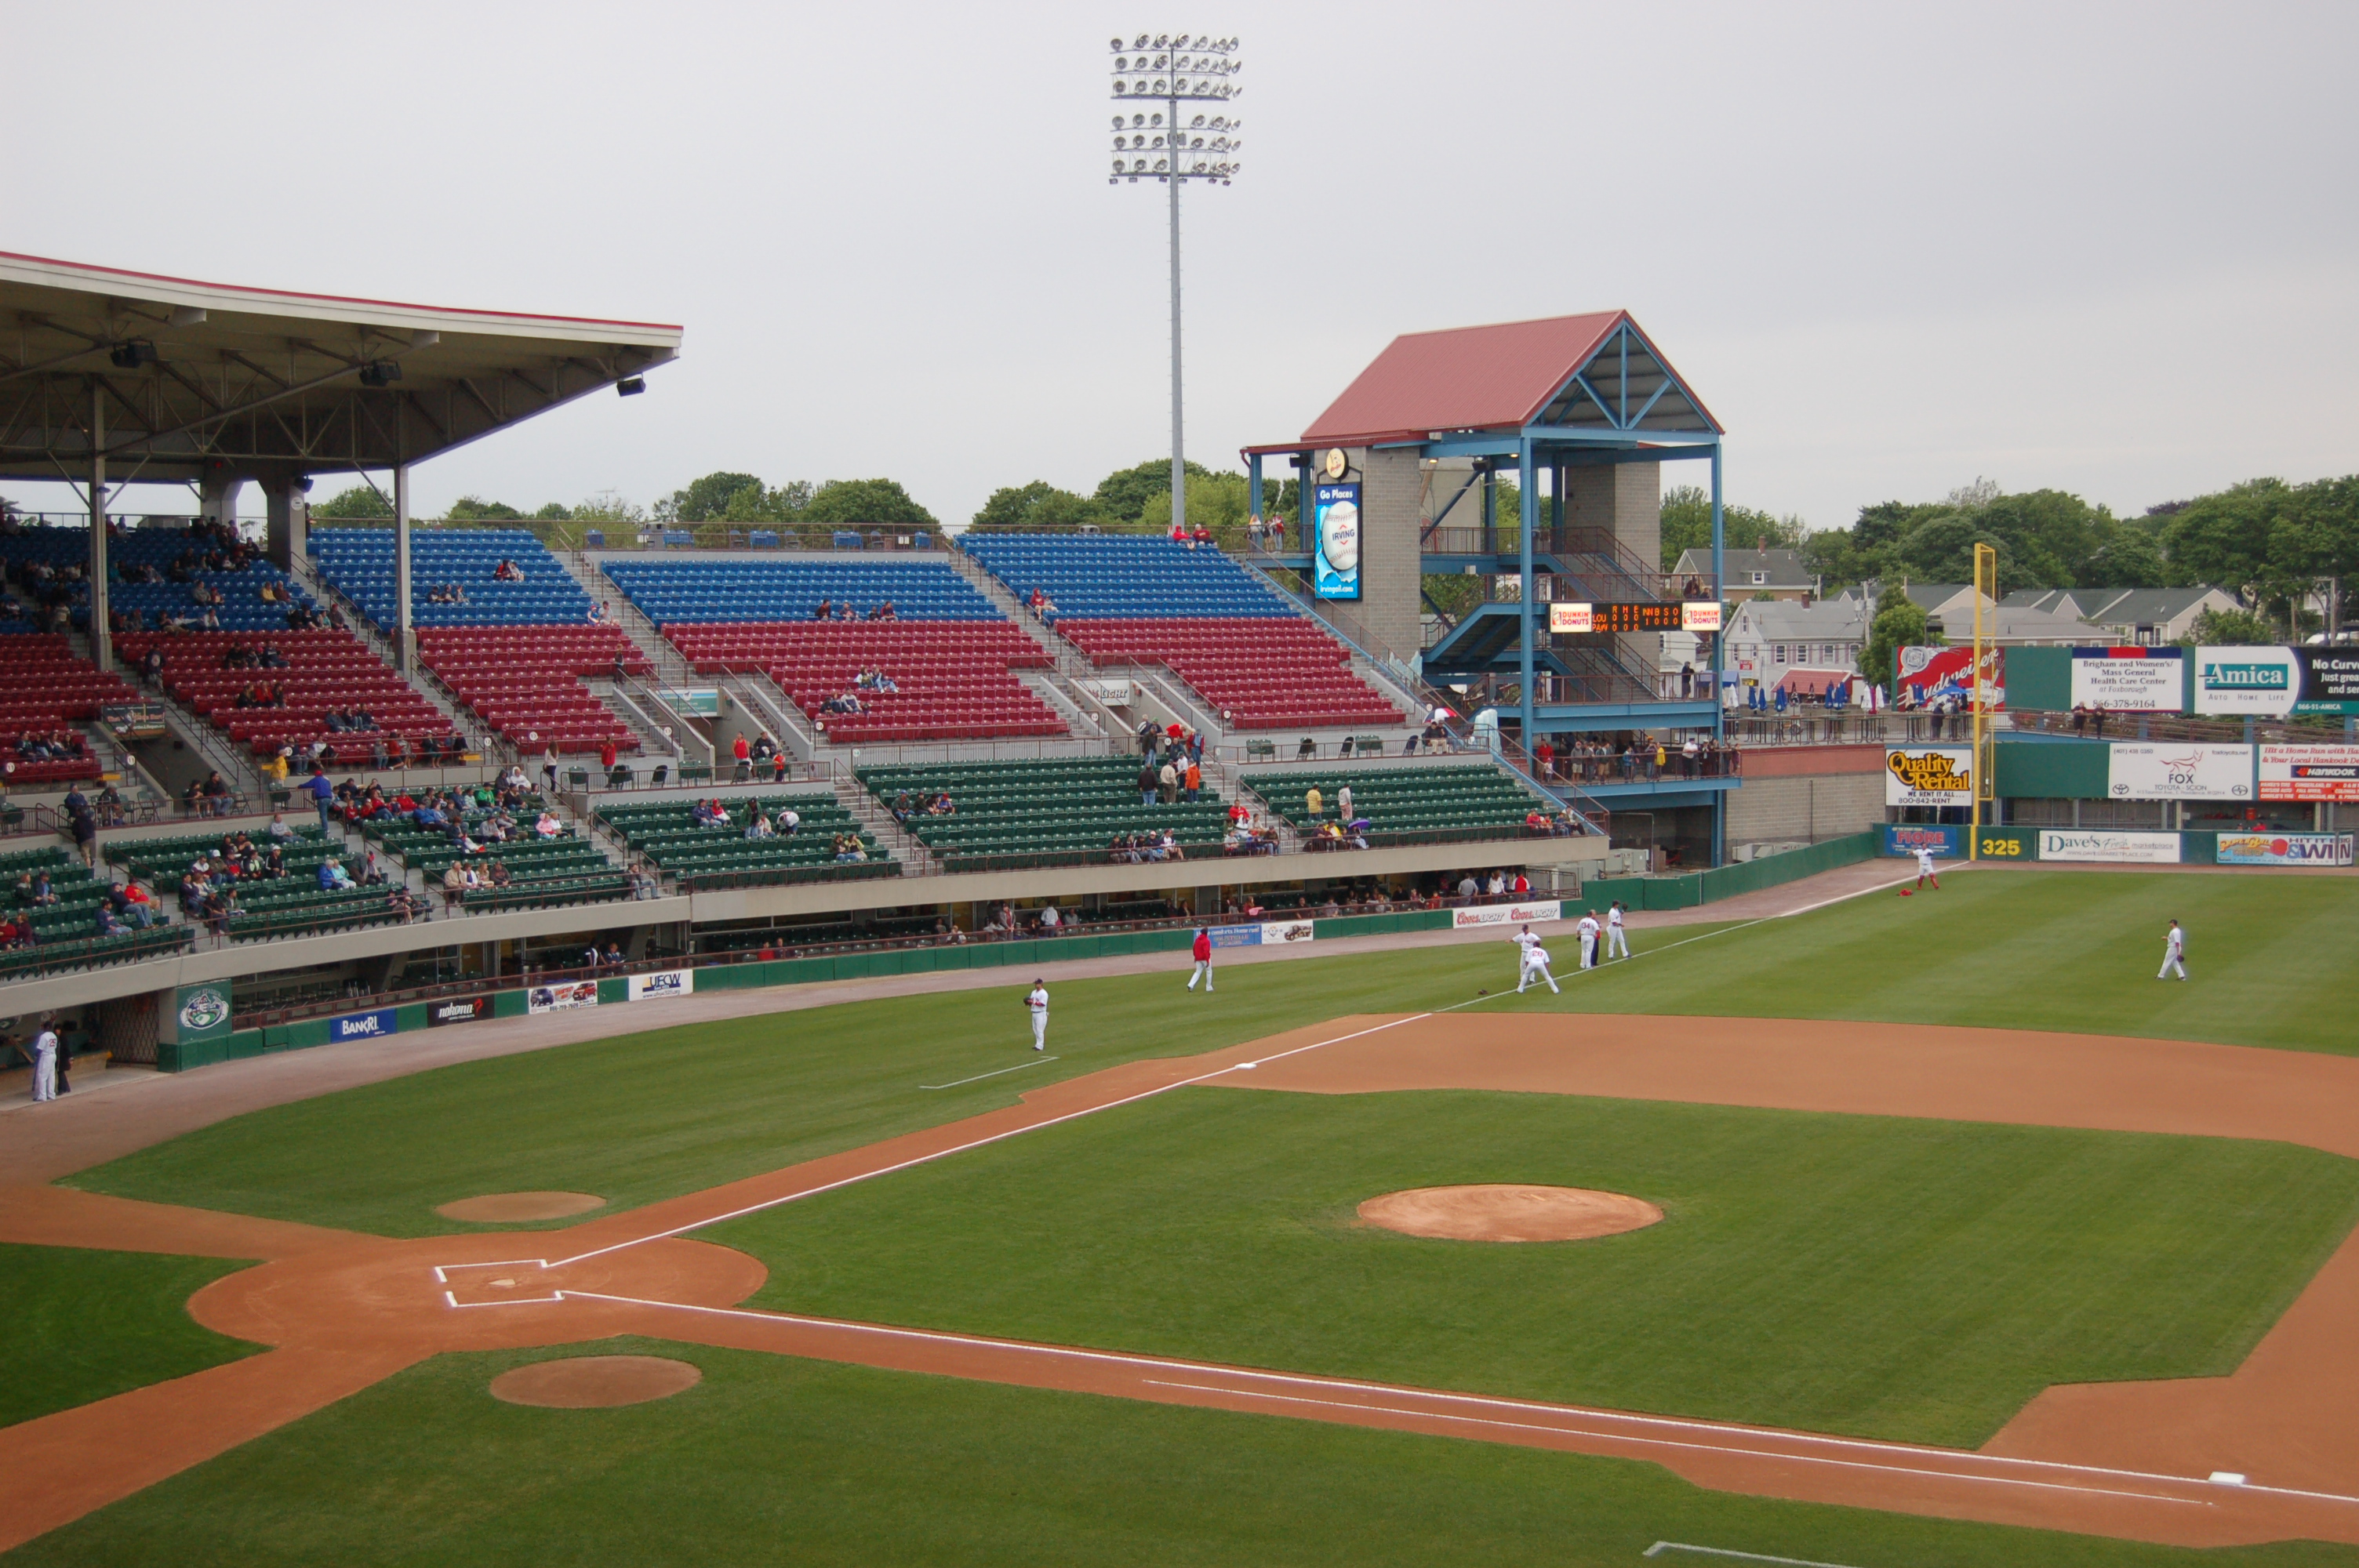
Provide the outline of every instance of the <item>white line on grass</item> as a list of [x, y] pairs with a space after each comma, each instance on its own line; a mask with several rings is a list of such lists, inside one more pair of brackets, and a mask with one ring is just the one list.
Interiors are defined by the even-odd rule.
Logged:
[[1180, 1087], [1190, 1087], [1232, 1072], [1360, 1037], [1466, 1006], [1478, 998], [1391, 1021], [1385, 1023], [1266, 1056], [1252, 1064], [1234, 1064], [1135, 1094], [973, 1140], [960, 1144], [655, 1233], [554, 1261], [549, 1267], [561, 1267], [658, 1239], [663, 1239], [988, 1145], [1033, 1131], [1149, 1098]]
[[[1154, 1370], [1542, 1414], [1603, 1426], [1644, 1427], [1915, 1459], [1939, 1459], [1996, 1471], [2064, 1472], [2202, 1488], [2209, 1484], [2194, 1477], [1821, 1434], [1753, 1428], [1722, 1422], [1603, 1410], [1181, 1361], [1168, 1358], [749, 1309], [669, 1302], [588, 1291], [559, 1290], [558, 1296], [880, 1337], [960, 1346], [1051, 1359], [1082, 1361]], [[1790, 1453], [1738, 1443], [1686, 1442], [1482, 1417], [1465, 1417], [1414, 1407], [1276, 1395], [1221, 1385], [1169, 1382], [1142, 1378], [1150, 1386], [1499, 1426], [1785, 1460], [2205, 1506], [2212, 1502], [1999, 1474], [1978, 1476], [1966, 1472]], [[2359, 1504], [2359, 1498], [2323, 1493], [2298, 1493], [2327, 1500]]]
[[1844, 1565], [1703, 1546], [1658, 1541], [1641, 1554], [1648, 1558], [1656, 1557], [1668, 1551], [1687, 1552], [1784, 1565], [1793, 1568], [1848, 1568]]
[[957, 1087], [1059, 1060], [1059, 1056], [1042, 1056], [1010, 1066], [978, 1075], [942, 1085], [919, 1085], [920, 1089], [936, 1090]]

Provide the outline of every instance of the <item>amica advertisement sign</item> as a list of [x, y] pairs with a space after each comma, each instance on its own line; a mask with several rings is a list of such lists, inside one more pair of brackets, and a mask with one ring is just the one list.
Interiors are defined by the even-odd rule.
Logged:
[[2243, 646], [2205, 646], [2197, 648], [2193, 709], [2198, 715], [2284, 717], [2292, 712], [2302, 687], [2302, 665], [2296, 650], [2290, 647]]
[[1314, 488], [1313, 595], [1320, 600], [1356, 600], [1361, 598], [1361, 563], [1363, 537], [1360, 483], [1320, 483]]

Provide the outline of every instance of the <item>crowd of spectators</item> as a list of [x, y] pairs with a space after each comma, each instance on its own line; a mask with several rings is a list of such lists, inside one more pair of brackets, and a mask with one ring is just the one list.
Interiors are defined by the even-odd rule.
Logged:
[[1679, 741], [1630, 730], [1571, 736], [1560, 750], [1550, 738], [1542, 737], [1531, 756], [1541, 777], [1580, 784], [1649, 781], [1669, 777], [1695, 778], [1734, 776], [1741, 772], [1742, 750], [1706, 732], [1692, 732]]
[[896, 822], [906, 827], [913, 817], [939, 817], [955, 816], [958, 808], [949, 791], [919, 792], [917, 795], [905, 789], [897, 793], [889, 813]]
[[897, 622], [897, 610], [890, 600], [885, 600], [863, 613], [847, 600], [839, 603], [829, 598], [822, 598], [814, 608], [810, 617], [812, 622]]

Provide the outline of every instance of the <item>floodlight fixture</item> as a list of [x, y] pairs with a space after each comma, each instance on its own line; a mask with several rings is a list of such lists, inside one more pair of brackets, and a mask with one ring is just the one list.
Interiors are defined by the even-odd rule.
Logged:
[[[1139, 34], [1126, 46], [1118, 35], [1110, 40], [1111, 97], [1115, 101], [1110, 185], [1154, 178], [1167, 185], [1169, 242], [1172, 522], [1176, 528], [1186, 524], [1179, 189], [1190, 180], [1228, 186], [1241, 169], [1242, 122], [1223, 113], [1194, 113], [1183, 125], [1180, 101], [1224, 104], [1243, 92], [1234, 79], [1242, 69], [1238, 39], [1203, 35]], [[1158, 107], [1132, 110], [1126, 120], [1121, 106], [1144, 101]]]
[[626, 397], [637, 395], [644, 393], [647, 388], [645, 377], [633, 375], [620, 379], [616, 384], [617, 395]]
[[153, 341], [146, 339], [135, 339], [119, 343], [110, 351], [109, 359], [117, 369], [134, 370], [158, 361], [158, 352]]
[[367, 363], [361, 368], [358, 378], [362, 385], [374, 388], [381, 388], [402, 379], [403, 371], [398, 360], [380, 359]]

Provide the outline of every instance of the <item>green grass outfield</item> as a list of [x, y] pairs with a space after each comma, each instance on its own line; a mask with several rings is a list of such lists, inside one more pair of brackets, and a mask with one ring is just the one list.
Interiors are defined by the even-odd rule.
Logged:
[[182, 1303], [203, 1285], [248, 1265], [230, 1260], [0, 1243], [0, 1338], [5, 1338], [6, 1371], [0, 1378], [0, 1426], [5, 1426], [238, 1359], [261, 1348], [207, 1330], [189, 1316]]
[[[772, 1277], [750, 1304], [782, 1311], [1918, 1443], [1977, 1447], [2047, 1385], [2229, 1374], [2359, 1218], [2359, 1162], [2280, 1143], [1466, 1091], [1333, 1096], [1205, 1087], [1179, 1091], [711, 1227], [700, 1235], [761, 1258]], [[1401, 1188], [1486, 1182], [1548, 1184], [1634, 1194], [1663, 1208], [1664, 1223], [1622, 1236], [1569, 1244], [1485, 1245], [1406, 1237], [1357, 1222], [1359, 1201]]]
[[[630, 1207], [1014, 1102], [1024, 1089], [1139, 1057], [1190, 1054], [1359, 1011], [1416, 1011], [1513, 988], [1513, 949], [1505, 941], [1229, 967], [1212, 1000], [1182, 993], [1183, 957], [1167, 972], [1061, 983], [1053, 989], [1052, 1064], [942, 1092], [921, 1088], [1029, 1059], [1019, 974], [1005, 988], [929, 994], [668, 1029], [447, 1068], [236, 1118], [71, 1178], [85, 1189], [407, 1237], [449, 1230], [435, 1206], [482, 1193], [530, 1189], [587, 1190]], [[1572, 979], [1571, 938], [1552, 937], [1567, 994], [1497, 998], [1476, 1008], [1871, 1019], [2148, 1035], [2295, 1049], [2359, 1051], [2344, 1009], [2359, 978], [2359, 879], [2334, 877], [2132, 874], [1992, 870], [1952, 875], [1939, 894], [1865, 896], [1805, 915], [1723, 931], [1674, 926], [1633, 935], [1639, 959]], [[2189, 928], [2193, 983], [2156, 982], [2163, 923], [2176, 914]]]
[[496, 1372], [548, 1351], [442, 1357], [6, 1554], [9, 1568], [169, 1563], [179, 1568], [418, 1568], [499, 1563], [661, 1568], [784, 1563], [805, 1568], [1104, 1568], [1111, 1564], [1255, 1568], [1469, 1567], [1636, 1568], [1658, 1539], [1875, 1568], [2350, 1568], [2359, 1550], [2302, 1543], [2205, 1552], [1720, 1494], [1693, 1487], [1651, 1465], [1281, 1419], [1041, 1391], [649, 1341], [625, 1340], [556, 1352], [667, 1354], [699, 1364], [706, 1379], [676, 1398], [613, 1411], [560, 1411], [505, 1406], [484, 1391]]

